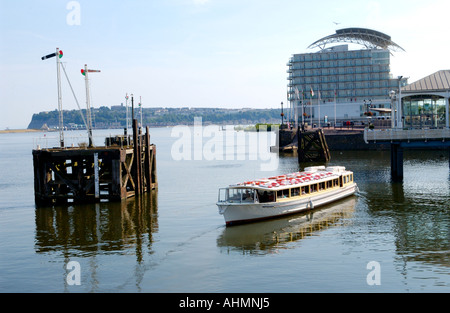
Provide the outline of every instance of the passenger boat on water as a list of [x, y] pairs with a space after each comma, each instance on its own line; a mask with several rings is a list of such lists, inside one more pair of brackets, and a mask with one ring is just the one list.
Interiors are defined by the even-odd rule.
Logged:
[[220, 188], [217, 205], [220, 212], [224, 217], [226, 225], [232, 225], [244, 223], [296, 213], [311, 209], [353, 195], [357, 190], [357, 186], [353, 179], [353, 173], [340, 166], [327, 167], [323, 166], [305, 167], [305, 171], [239, 183], [225, 188]]

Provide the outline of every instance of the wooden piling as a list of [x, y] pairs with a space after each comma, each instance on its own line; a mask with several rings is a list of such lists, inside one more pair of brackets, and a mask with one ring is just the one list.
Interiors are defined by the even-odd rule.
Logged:
[[142, 186], [141, 164], [142, 166], [141, 157], [141, 148], [139, 139], [138, 135], [137, 122], [136, 118], [132, 120], [133, 134], [133, 143], [134, 159], [133, 165], [134, 169], [133, 174], [135, 185], [136, 183], [135, 190], [135, 194], [139, 196], [142, 192], [141, 184]]
[[148, 126], [146, 128], [145, 146], [144, 144], [145, 151], [144, 168], [144, 172], [146, 191], [148, 192], [153, 189], [157, 189], [157, 182], [156, 159], [156, 146], [150, 144], [150, 134]]

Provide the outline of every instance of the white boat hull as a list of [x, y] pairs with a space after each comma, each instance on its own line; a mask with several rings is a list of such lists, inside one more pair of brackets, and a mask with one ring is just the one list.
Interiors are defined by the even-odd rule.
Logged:
[[299, 198], [301, 199], [282, 202], [252, 203], [238, 203], [218, 202], [219, 211], [224, 217], [226, 225], [232, 225], [251, 222], [259, 220], [277, 217], [285, 215], [298, 213], [303, 211], [312, 209], [338, 200], [353, 195], [357, 190], [357, 185], [354, 183], [339, 189], [306, 197]]

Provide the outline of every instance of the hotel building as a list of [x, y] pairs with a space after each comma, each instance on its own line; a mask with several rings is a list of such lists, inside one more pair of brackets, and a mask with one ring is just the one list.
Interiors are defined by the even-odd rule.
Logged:
[[[407, 83], [407, 78], [393, 76], [390, 71], [390, 59], [392, 51], [403, 49], [392, 41], [390, 37], [382, 33], [367, 29], [353, 28], [339, 30], [334, 34], [321, 39], [312, 44], [307, 48], [319, 48], [319, 51], [313, 53], [293, 54], [288, 63], [288, 98], [290, 106], [290, 121], [302, 123], [302, 121], [323, 126], [329, 122], [333, 125], [335, 121], [366, 121], [368, 116], [385, 115], [390, 109], [392, 100], [390, 94], [394, 91], [398, 94]], [[343, 44], [325, 48], [328, 44], [337, 42], [355, 43], [365, 46], [360, 50], [349, 50], [349, 44]]]

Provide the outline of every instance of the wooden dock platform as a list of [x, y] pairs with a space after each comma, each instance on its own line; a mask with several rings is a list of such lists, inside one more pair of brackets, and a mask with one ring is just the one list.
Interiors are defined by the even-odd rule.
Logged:
[[449, 168], [450, 166], [450, 128], [447, 127], [441, 128], [426, 128], [410, 129], [394, 128], [377, 130], [365, 129], [364, 134], [364, 140], [367, 144], [371, 143], [378, 144], [388, 144], [391, 148], [391, 176], [394, 181], [401, 181], [404, 175], [403, 170], [403, 150], [410, 148], [433, 149], [433, 148], [448, 149], [449, 153]]
[[156, 146], [150, 143], [150, 134], [147, 126], [145, 135], [137, 133], [136, 121], [133, 119], [133, 142], [125, 145], [110, 138], [106, 140], [109, 146], [97, 147], [37, 149], [33, 151], [35, 201], [38, 206], [71, 203], [84, 203], [104, 201], [118, 201], [122, 199], [143, 194], [157, 188], [156, 153]]

